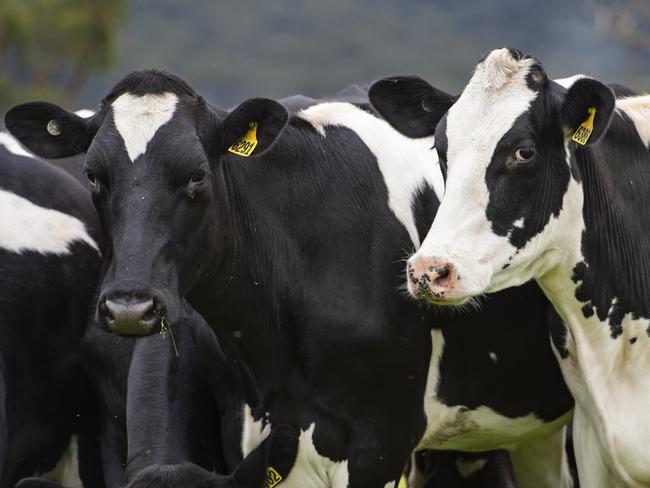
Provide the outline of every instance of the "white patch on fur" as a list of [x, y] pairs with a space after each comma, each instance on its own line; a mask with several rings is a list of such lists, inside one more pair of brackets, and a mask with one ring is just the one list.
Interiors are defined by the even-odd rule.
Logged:
[[6, 150], [13, 154], [21, 156], [34, 158], [34, 155], [29, 152], [22, 147], [18, 141], [9, 133], [4, 131], [0, 131], [0, 145], [6, 148]]
[[570, 472], [567, 453], [565, 447], [565, 439], [566, 427], [547, 435], [533, 439], [528, 442], [523, 442], [515, 448], [510, 450], [510, 456], [517, 485], [523, 487], [542, 487], [573, 488], [574, 482]]
[[80, 109], [75, 112], [76, 115], [83, 118], [88, 118], [94, 115], [96, 113], [95, 112], [89, 109]]
[[525, 219], [522, 217], [514, 221], [512, 225], [517, 228], [522, 229], [524, 228]]
[[59, 484], [68, 488], [83, 488], [83, 484], [79, 475], [78, 449], [77, 436], [72, 436], [69, 445], [56, 465], [51, 471], [39, 475], [39, 477]]
[[577, 74], [570, 77], [568, 77], [560, 79], [555, 79], [554, 81], [562, 86], [567, 89], [568, 89], [576, 82], [581, 79], [586, 78], [590, 78], [589, 76], [582, 74]]
[[173, 117], [178, 99], [174, 93], [152, 94], [146, 94], [142, 96], [136, 96], [129, 93], [124, 93], [111, 103], [115, 125], [124, 142], [126, 150], [132, 162], [146, 151], [147, 145], [155, 135], [157, 131]]
[[[307, 430], [302, 430], [299, 436], [297, 457], [290, 473], [282, 482], [283, 488], [301, 488], [305, 487], [324, 488], [347, 488], [349, 476], [347, 460], [338, 462], [333, 461], [317, 452], [313, 440], [315, 425], [313, 422]], [[267, 437], [271, 431], [270, 422], [262, 428], [262, 421], [254, 420], [249, 406], [244, 404], [243, 413], [243, 434], [241, 447], [244, 458]]]
[[576, 401], [576, 411], [580, 410], [580, 420], [574, 424], [574, 440], [581, 470], [587, 476], [592, 472], [600, 473], [589, 486], [601, 487], [622, 485], [636, 487], [647, 486], [650, 482], [650, 455], [644, 447], [650, 444], [650, 426], [638, 412], [644, 412], [650, 402], [650, 339], [646, 332], [650, 324], [647, 319], [635, 319], [629, 314], [625, 315], [622, 322], [622, 334], [614, 341], [610, 335], [609, 319], [601, 322], [596, 314], [586, 318], [582, 311], [583, 303], [575, 299], [575, 288], [581, 284], [572, 282], [572, 263], [581, 261], [579, 240], [573, 255], [567, 258], [567, 264], [540, 278], [539, 283], [547, 294], [570, 331], [567, 343], [568, 357], [560, 360], [563, 375]]
[[323, 488], [347, 488], [349, 481], [348, 464], [348, 460], [337, 462], [333, 461], [319, 454], [316, 449], [313, 442], [313, 436], [316, 424], [312, 423], [306, 431], [302, 431], [299, 437], [298, 455], [295, 463], [290, 473], [282, 483], [285, 488], [300, 488], [304, 487]]
[[[418, 450], [423, 449], [477, 451], [507, 448], [512, 448], [521, 443], [556, 431], [569, 421], [571, 412], [550, 422], [544, 422], [532, 414], [516, 418], [506, 417], [484, 405], [472, 410], [466, 409], [459, 405], [447, 406], [437, 398], [437, 388], [440, 378], [440, 362], [444, 348], [445, 341], [442, 331], [434, 328], [431, 332], [432, 342], [432, 352], [425, 392], [424, 407], [427, 420], [427, 427], [424, 435], [417, 446]], [[544, 459], [538, 461], [544, 464]]]
[[0, 244], [0, 248], [19, 254], [26, 251], [37, 252], [43, 254], [56, 254], [63, 255], [70, 254], [70, 246], [73, 242], [82, 241], [98, 251], [98, 247], [94, 240], [89, 236], [83, 223], [79, 219], [59, 211], [38, 206], [26, 199], [13, 193], [0, 189]]
[[489, 356], [492, 361], [492, 362], [496, 364], [498, 362], [498, 358], [496, 354], [496, 353], [491, 351], [490, 353], [489, 351]]
[[458, 458], [455, 463], [459, 473], [462, 478], [466, 479], [472, 476], [484, 468], [488, 461], [487, 459], [465, 460]]
[[248, 405], [244, 405], [243, 410], [243, 428], [241, 448], [243, 456], [245, 457], [260, 444], [270, 433], [270, 422], [264, 427], [262, 420], [255, 420]]
[[419, 246], [419, 238], [411, 205], [414, 195], [426, 183], [433, 188], [439, 200], [444, 192], [444, 184], [436, 153], [433, 149], [433, 137], [414, 139], [406, 137], [395, 130], [386, 122], [348, 103], [335, 102], [319, 104], [300, 111], [298, 116], [309, 122], [325, 137], [327, 126], [344, 126], [354, 131], [375, 156], [387, 186], [389, 195], [389, 207], [406, 228], [415, 246]]
[[620, 99], [616, 101], [616, 107], [627, 115], [633, 122], [641, 139], [645, 143], [646, 147], [650, 148], [650, 95], [645, 95], [643, 96], [631, 97]]

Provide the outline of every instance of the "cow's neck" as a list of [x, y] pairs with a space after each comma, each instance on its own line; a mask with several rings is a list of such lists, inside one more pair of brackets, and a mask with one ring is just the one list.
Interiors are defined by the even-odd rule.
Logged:
[[567, 381], [578, 404], [587, 414], [608, 454], [606, 458], [610, 468], [626, 480], [650, 479], [650, 457], [638, 456], [643, 446], [650, 442], [649, 429], [638, 425], [637, 412], [646, 410], [650, 400], [650, 308], [650, 157], [646, 146], [627, 117], [615, 114], [611, 127], [603, 140], [589, 149], [579, 149], [572, 152], [573, 163], [579, 170], [584, 200], [582, 216], [582, 232], [576, 233], [574, 245], [562, 263], [538, 280], [564, 320], [569, 330], [566, 340], [566, 349], [560, 344], [561, 364]]
[[262, 158], [245, 160], [233, 157], [224, 159], [219, 170], [225, 183], [229, 220], [229, 229], [224, 257], [219, 260], [218, 270], [207, 287], [189, 297], [190, 301], [214, 329], [233, 357], [246, 363], [259, 385], [265, 390], [278, 390], [287, 373], [292, 352], [288, 327], [292, 319], [286, 316], [286, 293], [292, 279], [290, 270], [295, 252], [287, 235], [287, 225], [278, 216], [287, 215], [286, 208], [278, 208], [291, 203], [280, 197], [290, 189], [281, 181], [287, 174], [278, 174], [278, 169]]

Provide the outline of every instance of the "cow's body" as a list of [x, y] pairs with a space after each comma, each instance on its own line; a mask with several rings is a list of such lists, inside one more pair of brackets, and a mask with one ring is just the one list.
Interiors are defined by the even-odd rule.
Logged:
[[[564, 320], [553, 325], [551, 331], [560, 365], [577, 403], [573, 435], [581, 484], [592, 487], [627, 486], [650, 486], [650, 425], [646, 413], [650, 400], [649, 350], [650, 288], [650, 152], [650, 96], [636, 96], [585, 77], [560, 85], [548, 79], [539, 61], [513, 50], [495, 50], [479, 65], [462, 95], [449, 111], [437, 141], [448, 168], [448, 189], [429, 235], [418, 253], [410, 261], [414, 286], [425, 276], [418, 269], [432, 268], [422, 294], [435, 303], [457, 303], [482, 293], [502, 289], [535, 277]], [[431, 87], [426, 93], [434, 107], [443, 97]], [[616, 100], [616, 93], [629, 96]]]
[[[81, 398], [89, 398], [96, 393], [99, 403], [89, 426], [97, 435], [104, 481], [107, 487], [121, 487], [136, 477], [139, 472], [150, 466], [191, 462], [209, 471], [224, 472], [219, 427], [219, 410], [198, 359], [187, 327], [176, 330], [165, 337], [153, 336], [136, 343], [134, 339], [116, 337], [103, 331], [91, 322], [85, 332], [80, 346], [76, 343], [75, 358], [88, 380], [70, 382], [80, 390], [73, 393]], [[32, 158], [22, 163], [41, 166], [54, 165], [86, 183], [84, 172], [85, 156], [76, 156], [44, 162], [36, 159], [8, 133], [0, 131], [0, 147], [19, 157]], [[88, 190], [73, 183], [74, 195], [85, 225], [97, 231], [98, 223]], [[80, 311], [90, 316], [93, 294], [83, 288], [87, 302], [78, 304]], [[99, 256], [97, 252], [95, 267], [85, 269], [79, 277], [88, 280], [92, 273], [99, 274]], [[21, 176], [27, 193], [37, 191], [31, 188], [26, 175]], [[75, 269], [81, 274], [86, 262], [80, 261]], [[97, 463], [91, 468], [100, 474]], [[54, 188], [59, 184], [58, 180], [51, 183]], [[86, 449], [82, 449], [82, 456], [87, 456]], [[59, 378], [60, 382], [68, 388], [67, 383]], [[237, 392], [227, 391], [231, 396]], [[70, 282], [75, 283], [71, 274]]]
[[[246, 453], [259, 443], [271, 424], [289, 423], [301, 429], [298, 457], [292, 473], [283, 482], [284, 487], [393, 487], [412, 448], [485, 450], [503, 446], [511, 449], [525, 483], [532, 484], [532, 472], [553, 461], [546, 487], [570, 483], [564, 478], [561, 426], [572, 406], [549, 347], [546, 331], [547, 303], [534, 286], [507, 292], [486, 303], [483, 312], [448, 317], [418, 306], [399, 292], [403, 255], [421, 243], [437, 207], [443, 179], [431, 161], [431, 139], [414, 141], [397, 134], [383, 121], [348, 103], [319, 104], [302, 111], [285, 126], [286, 112], [271, 101], [250, 100], [229, 113], [210, 113], [189, 87], [172, 75], [147, 71], [126, 79], [108, 96], [92, 130], [48, 107], [48, 114], [93, 143], [87, 155], [97, 204], [106, 223], [111, 219], [110, 254], [97, 318], [105, 327], [124, 333], [148, 334], [156, 329], [149, 312], [156, 311], [175, 323], [182, 295], [208, 320], [231, 355], [246, 366], [259, 389], [259, 401], [248, 401], [231, 414], [242, 418], [241, 431], [228, 432], [231, 447]], [[246, 131], [249, 122], [255, 120], [260, 156], [248, 158], [227, 154], [224, 150]], [[162, 142], [176, 140], [187, 166], [168, 166], [179, 158]], [[534, 345], [532, 353], [514, 345], [516, 336]], [[531, 446], [547, 450], [544, 460], [531, 456]], [[143, 311], [136, 319], [121, 312], [124, 308]], [[24, 134], [8, 116], [8, 126], [20, 136]], [[169, 221], [170, 215], [182, 215], [183, 226]], [[116, 215], [136, 217], [137, 221], [114, 221]], [[132, 121], [147, 123], [129, 131]], [[27, 145], [39, 149], [29, 138], [22, 138]]]
[[18, 151], [15, 147], [0, 138], [0, 371], [0, 487], [10, 487], [21, 477], [52, 470], [71, 440], [71, 435], [78, 435], [82, 479], [90, 485], [101, 486], [101, 471], [92, 456], [97, 452], [92, 429], [96, 421], [96, 406], [81, 365], [80, 342], [86, 326], [100, 264], [97, 241], [97, 229], [90, 225], [94, 211], [83, 187], [63, 172]]

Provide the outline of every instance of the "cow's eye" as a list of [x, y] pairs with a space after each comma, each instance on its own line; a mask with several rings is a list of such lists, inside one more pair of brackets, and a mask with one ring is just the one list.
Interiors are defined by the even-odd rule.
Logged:
[[98, 181], [95, 175], [92, 171], [88, 170], [85, 171], [87, 172], [85, 172], [89, 182], [92, 187], [95, 188], [98, 186]]
[[529, 160], [533, 157], [535, 153], [532, 147], [521, 147], [516, 150], [514, 154], [515, 160], [519, 162], [524, 162]]
[[203, 168], [198, 168], [198, 169], [194, 171], [191, 177], [190, 182], [194, 184], [198, 184], [203, 182], [205, 180], [206, 176], [206, 172]]

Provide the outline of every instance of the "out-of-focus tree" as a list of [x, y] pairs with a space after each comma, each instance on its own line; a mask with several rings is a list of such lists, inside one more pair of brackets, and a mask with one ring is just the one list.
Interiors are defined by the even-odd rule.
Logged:
[[588, 0], [587, 4], [592, 12], [596, 28], [617, 42], [645, 52], [650, 52], [650, 0]]
[[0, 0], [0, 107], [25, 98], [46, 97], [63, 102], [73, 97], [90, 74], [109, 67], [114, 57], [114, 34], [124, 11], [124, 0]]

